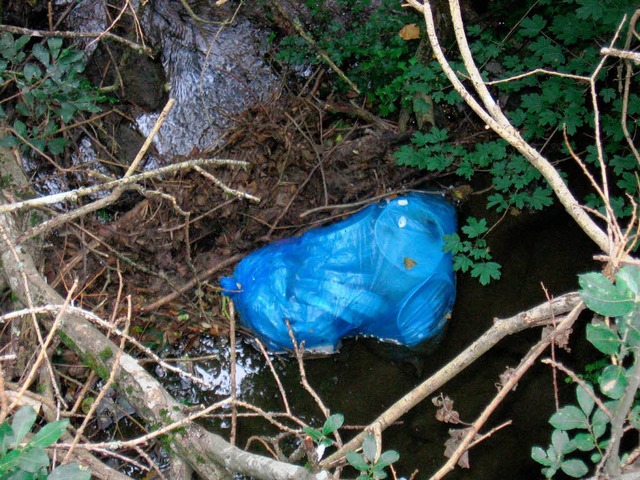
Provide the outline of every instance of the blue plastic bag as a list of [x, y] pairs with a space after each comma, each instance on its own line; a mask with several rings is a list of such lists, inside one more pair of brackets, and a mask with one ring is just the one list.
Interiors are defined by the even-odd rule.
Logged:
[[306, 232], [302, 236], [280, 240], [250, 254], [237, 265], [232, 277], [221, 278], [223, 293], [232, 298], [243, 323], [257, 334], [260, 339], [275, 350], [291, 349], [292, 345], [286, 323], [288, 319], [297, 342], [304, 341], [307, 349], [334, 351], [345, 336], [366, 335], [412, 347], [432, 338], [442, 332], [455, 299], [455, 283], [451, 255], [443, 252], [443, 236], [456, 232], [456, 210], [438, 194], [411, 193], [372, 205], [338, 223]]

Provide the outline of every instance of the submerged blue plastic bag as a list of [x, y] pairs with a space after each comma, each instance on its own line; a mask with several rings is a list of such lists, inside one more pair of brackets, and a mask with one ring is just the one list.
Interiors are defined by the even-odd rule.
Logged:
[[455, 299], [455, 284], [451, 255], [443, 252], [443, 235], [456, 232], [456, 210], [439, 195], [412, 193], [367, 207], [343, 221], [307, 232], [301, 236], [277, 241], [245, 257], [236, 267], [232, 278], [226, 277], [221, 280], [223, 294], [232, 298], [243, 323], [255, 332], [262, 341], [275, 350], [291, 349], [292, 345], [285, 319], [289, 321], [297, 342], [304, 341], [307, 349], [335, 351], [342, 337], [357, 335], [366, 335], [412, 347], [438, 335], [443, 329]]

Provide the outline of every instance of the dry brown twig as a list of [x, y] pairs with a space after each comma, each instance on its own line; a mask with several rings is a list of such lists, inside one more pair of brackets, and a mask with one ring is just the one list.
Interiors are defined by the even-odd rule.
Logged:
[[558, 323], [556, 329], [552, 332], [548, 334], [526, 354], [521, 363], [508, 380], [502, 387], [498, 393], [468, 430], [465, 436], [449, 459], [435, 474], [430, 477], [430, 480], [440, 480], [455, 468], [456, 464], [460, 458], [468, 449], [474, 440], [476, 435], [490, 416], [522, 377], [534, 363], [537, 358], [546, 350], [556, 337], [567, 331], [577, 319], [579, 315], [585, 307], [584, 303], [580, 301], [567, 316]]
[[[555, 298], [550, 302], [546, 302], [513, 317], [495, 320], [493, 326], [451, 361], [411, 391], [398, 400], [369, 425], [379, 424], [380, 431], [383, 431], [406, 413], [457, 375], [481, 357], [503, 339], [508, 336], [530, 328], [547, 325], [555, 318], [570, 311], [581, 302], [578, 293], [570, 293]], [[356, 450], [360, 445], [365, 436], [364, 431], [348, 442], [339, 450], [320, 462], [322, 467], [328, 468], [339, 464], [346, 450]]]

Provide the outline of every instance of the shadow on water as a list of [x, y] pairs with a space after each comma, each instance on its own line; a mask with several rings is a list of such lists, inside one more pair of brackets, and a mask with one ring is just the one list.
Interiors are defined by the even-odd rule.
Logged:
[[[576, 274], [594, 269], [592, 245], [562, 210], [558, 208], [541, 215], [524, 215], [507, 219], [491, 241], [494, 256], [503, 266], [503, 279], [485, 288], [465, 275], [459, 277], [457, 303], [446, 336], [434, 352], [421, 360], [420, 369], [408, 362], [395, 362], [362, 341], [348, 340], [336, 356], [306, 361], [307, 377], [333, 413], [343, 413], [348, 425], [366, 425], [395, 401], [449, 361], [486, 330], [496, 317], [505, 318], [546, 300], [541, 281], [551, 295], [558, 295], [577, 288]], [[532, 445], [548, 445], [551, 431], [547, 421], [554, 408], [552, 374], [550, 368], [537, 363], [499, 408], [483, 432], [509, 419], [514, 423], [474, 448], [470, 454], [471, 469], [457, 469], [446, 477], [452, 479], [512, 479], [540, 477], [539, 466], [529, 458]], [[428, 398], [401, 419], [399, 424], [388, 429], [383, 436], [383, 449], [397, 449], [402, 456], [395, 470], [407, 479], [416, 468], [420, 471], [418, 478], [423, 478], [437, 470], [444, 462], [443, 452], [449, 429], [462, 426], [440, 423], [435, 418], [436, 408]], [[515, 368], [526, 351], [540, 338], [540, 330], [534, 330], [507, 339], [442, 388], [442, 393], [450, 397], [463, 420], [472, 422], [497, 392], [498, 376], [509, 366]], [[229, 395], [228, 344], [220, 339], [203, 338], [199, 346], [188, 352], [172, 352], [191, 356], [213, 355], [212, 359], [196, 363], [193, 370], [216, 386], [206, 391], [189, 384], [169, 381], [172, 393], [190, 402], [208, 404]], [[281, 397], [264, 359], [259, 352], [241, 340], [238, 346], [238, 390], [240, 398], [271, 412], [283, 411]], [[312, 425], [321, 426], [320, 412], [310, 397], [300, 386], [296, 363], [292, 358], [274, 357], [274, 364], [280, 376], [293, 412]], [[243, 447], [248, 435], [275, 433], [264, 420], [253, 418], [239, 420], [239, 445]], [[577, 351], [576, 336], [585, 337], [579, 327], [574, 335], [572, 356], [557, 352], [563, 362], [580, 367], [590, 353]], [[563, 376], [559, 375], [560, 396], [572, 395], [574, 387], [563, 382]], [[214, 426], [228, 437], [230, 421], [223, 419]]]

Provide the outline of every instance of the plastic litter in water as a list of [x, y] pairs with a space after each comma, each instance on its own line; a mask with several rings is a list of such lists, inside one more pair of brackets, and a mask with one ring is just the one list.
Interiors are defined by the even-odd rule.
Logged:
[[232, 277], [221, 278], [223, 294], [232, 298], [243, 323], [271, 348], [279, 351], [293, 348], [286, 323], [288, 319], [297, 342], [305, 341], [305, 348], [323, 351], [335, 351], [344, 336], [366, 335], [412, 347], [435, 337], [442, 332], [455, 300], [455, 281], [450, 254], [443, 252], [443, 236], [456, 232], [456, 210], [438, 194], [411, 193], [372, 205], [338, 223], [309, 231], [299, 237], [287, 238], [268, 245], [245, 257], [237, 266]]

